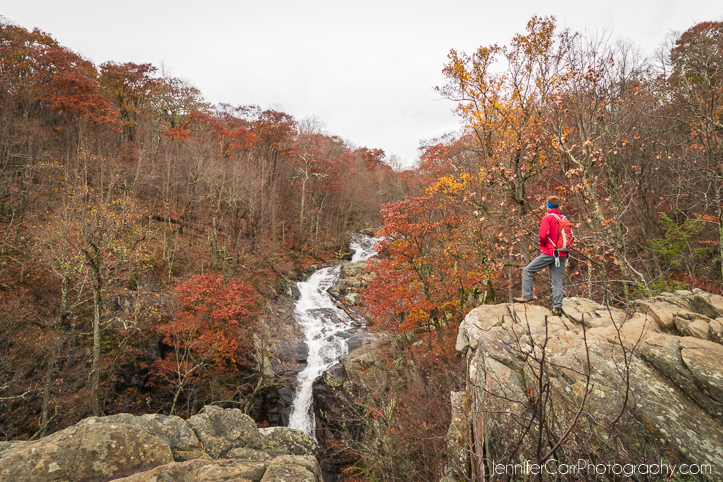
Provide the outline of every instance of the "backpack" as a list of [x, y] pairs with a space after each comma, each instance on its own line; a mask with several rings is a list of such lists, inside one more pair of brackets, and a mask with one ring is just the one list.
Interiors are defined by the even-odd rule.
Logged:
[[[573, 223], [564, 216], [560, 217], [553, 213], [549, 213], [558, 220], [558, 230], [557, 243], [555, 243], [555, 249], [558, 251], [566, 252], [574, 246], [575, 239], [573, 231]], [[552, 244], [552, 240], [548, 237], [548, 238]]]

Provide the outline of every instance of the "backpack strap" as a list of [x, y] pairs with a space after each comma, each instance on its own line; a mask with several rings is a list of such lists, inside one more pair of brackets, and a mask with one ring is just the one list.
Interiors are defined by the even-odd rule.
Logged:
[[[554, 213], [549, 213], [546, 215], [551, 215], [555, 217], [557, 219], [558, 223], [558, 232], [559, 230], [559, 223], [564, 217], [564, 215], [562, 219], [556, 214]], [[556, 246], [556, 243], [551, 240], [548, 235], [548, 239], [553, 246]], [[557, 253], [557, 249], [555, 248], [554, 247], [554, 252]]]

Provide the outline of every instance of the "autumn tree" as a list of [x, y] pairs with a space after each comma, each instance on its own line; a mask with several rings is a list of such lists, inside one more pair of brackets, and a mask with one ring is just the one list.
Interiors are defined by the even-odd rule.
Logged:
[[294, 183], [300, 190], [300, 202], [298, 231], [300, 239], [304, 237], [307, 218], [309, 218], [310, 231], [313, 235], [314, 243], [318, 240], [320, 221], [328, 198], [331, 192], [338, 189], [342, 180], [341, 172], [345, 164], [350, 164], [352, 159], [351, 154], [341, 139], [317, 133], [300, 135], [294, 146], [294, 166], [295, 170]]
[[122, 126], [122, 143], [128, 142], [132, 143], [136, 141], [140, 119], [143, 112], [150, 104], [152, 95], [160, 82], [155, 77], [156, 68], [150, 64], [143, 64], [106, 62], [100, 66], [100, 74], [99, 81], [104, 97], [116, 107]]
[[717, 244], [721, 254], [718, 263], [723, 274], [723, 196], [723, 22], [702, 22], [687, 30], [676, 40], [669, 54], [665, 88], [661, 93], [664, 99], [670, 101], [675, 108], [675, 120], [680, 130], [684, 149], [681, 155], [681, 162], [684, 167], [677, 172], [680, 177], [694, 177], [694, 183], [685, 190], [693, 200], [692, 211], [707, 221], [713, 221], [717, 226]]
[[252, 124], [252, 129], [257, 138], [254, 146], [255, 154], [251, 159], [262, 182], [261, 198], [254, 216], [249, 218], [249, 223], [254, 241], [260, 234], [264, 222], [268, 221], [272, 240], [276, 237], [279, 224], [283, 233], [286, 228], [286, 220], [280, 218], [276, 201], [282, 194], [283, 186], [278, 181], [282, 165], [287, 156], [291, 151], [294, 140], [297, 133], [297, 124], [294, 118], [288, 114], [273, 110], [247, 109], [247, 115]]
[[[127, 186], [121, 183], [117, 173], [108, 168], [110, 163], [87, 154], [80, 153], [80, 166], [82, 170], [69, 174], [67, 191], [64, 195], [60, 216], [69, 229], [62, 231], [57, 239], [58, 249], [71, 254], [73, 259], [82, 258], [82, 267], [88, 273], [93, 301], [93, 319], [92, 323], [93, 337], [91, 380], [91, 398], [93, 415], [99, 416], [101, 412], [100, 394], [101, 360], [101, 343], [104, 309], [104, 294], [112, 281], [131, 263], [141, 260], [144, 254], [141, 246], [145, 239], [142, 211], [138, 208]], [[92, 173], [89, 163], [99, 162], [107, 168]]]
[[52, 418], [49, 414], [53, 377], [64, 348], [66, 335], [70, 321], [77, 318], [80, 311], [88, 302], [89, 281], [85, 267], [85, 260], [80, 247], [82, 244], [75, 231], [76, 225], [68, 208], [46, 213], [45, 219], [37, 227], [35, 234], [35, 246], [37, 255], [43, 260], [43, 264], [59, 282], [59, 295], [56, 318], [46, 323], [47, 336], [50, 340], [46, 361], [40, 422], [41, 431], [44, 432]]
[[[457, 112], [477, 141], [477, 150], [483, 166], [489, 173], [493, 182], [499, 182], [522, 216], [528, 211], [528, 187], [547, 165], [549, 154], [546, 148], [548, 141], [543, 128], [546, 121], [545, 105], [559, 90], [565, 63], [565, 55], [571, 39], [569, 32], [556, 33], [555, 19], [534, 17], [527, 23], [527, 35], [515, 35], [509, 47], [495, 45], [480, 48], [471, 55], [451, 50], [448, 62], [443, 71], [448, 82], [445, 86], [437, 89], [443, 96], [458, 103]], [[495, 65], [501, 59], [502, 66]]]
[[[92, 63], [60, 45], [49, 35], [38, 30], [29, 31], [8, 23], [0, 22], [0, 138], [0, 200], [4, 217], [17, 217], [30, 209], [32, 180], [38, 176], [38, 161], [47, 159], [51, 154], [66, 161], [75, 153], [87, 131], [106, 128], [115, 128], [117, 121], [114, 110], [102, 96], [97, 85], [97, 72]], [[15, 193], [13, 200], [7, 198]]]
[[152, 370], [159, 383], [172, 385], [175, 391], [169, 413], [174, 413], [180, 396], [189, 385], [203, 381], [208, 385], [214, 385], [214, 378], [227, 371], [235, 372], [244, 365], [252, 349], [252, 337], [259, 308], [259, 300], [250, 284], [237, 280], [225, 280], [221, 274], [193, 275], [188, 281], [176, 285], [176, 292], [181, 306], [171, 320], [156, 327], [156, 331], [163, 337], [163, 342], [173, 349], [166, 357], [156, 361]]
[[547, 127], [558, 162], [549, 181], [567, 201], [567, 210], [584, 229], [579, 229], [580, 239], [577, 249], [587, 264], [588, 271], [595, 271], [606, 284], [609, 270], [620, 274], [624, 293], [629, 296], [629, 284], [637, 282], [644, 286], [651, 279], [640, 273], [642, 266], [635, 261], [642, 253], [635, 250], [637, 242], [651, 235], [653, 213], [645, 209], [646, 188], [658, 167], [656, 146], [647, 138], [649, 126], [647, 117], [653, 114], [654, 99], [646, 81], [647, 65], [632, 47], [623, 43], [615, 44], [603, 37], [591, 38], [578, 37], [574, 40], [566, 57], [565, 87], [548, 106], [549, 120]]
[[411, 197], [399, 202], [385, 205], [382, 211], [384, 227], [379, 234], [384, 238], [379, 247], [380, 257], [373, 268], [377, 275], [365, 292], [365, 300], [375, 317], [394, 330], [409, 332], [421, 327], [454, 331], [466, 313], [478, 303], [493, 299], [496, 295], [491, 280], [498, 261], [493, 257], [494, 246], [479, 230], [478, 214], [468, 213], [463, 183], [459, 183], [449, 176], [440, 179], [427, 189], [426, 195]]
[[463, 169], [450, 176], [465, 185], [468, 216], [475, 212], [505, 226], [502, 232], [506, 247], [498, 256], [509, 268], [508, 283], [511, 290], [513, 266], [520, 268], [534, 256], [536, 226], [539, 221], [538, 205], [554, 186], [547, 185], [542, 174], [552, 169], [551, 162], [550, 136], [546, 129], [549, 118], [548, 104], [564, 87], [565, 60], [574, 36], [566, 31], [558, 31], [554, 18], [533, 17], [528, 23], [526, 34], [516, 34], [508, 46], [493, 45], [479, 48], [472, 55], [451, 50], [443, 71], [448, 83], [437, 89], [443, 96], [457, 103], [456, 113], [464, 123], [464, 141], [457, 144], [465, 149], [443, 150], [460, 158], [455, 164]]

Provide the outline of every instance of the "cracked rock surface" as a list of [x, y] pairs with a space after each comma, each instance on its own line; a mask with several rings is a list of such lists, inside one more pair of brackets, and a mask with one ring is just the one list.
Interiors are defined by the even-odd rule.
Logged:
[[179, 417], [156, 415], [135, 416], [127, 414], [88, 418], [69, 428], [32, 442], [6, 442], [0, 445], [0, 480], [25, 481], [62, 481], [73, 482], [119, 480], [130, 482], [152, 481], [159, 482], [225, 481], [254, 482], [299, 481], [322, 482], [321, 471], [316, 456], [317, 447], [312, 438], [303, 432], [283, 427], [258, 430], [252, 419], [237, 409], [225, 409], [215, 406], [206, 406], [200, 413], [185, 421]]
[[[483, 468], [475, 467], [474, 460], [483, 457], [501, 459], [508, 452], [510, 440], [521, 440], [519, 457], [532, 459], [535, 426], [523, 438], [510, 420], [524, 420], [537, 389], [534, 358], [544, 353], [548, 366], [545, 379], [553, 388], [551, 395], [561, 428], [574, 417], [584, 400], [584, 416], [579, 419], [578, 429], [586, 430], [585, 449], [598, 454], [601, 459], [614, 456], [611, 440], [620, 446], [652, 451], [675, 463], [710, 464], [713, 474], [702, 474], [693, 480], [723, 480], [723, 318], [723, 297], [697, 290], [669, 293], [632, 303], [627, 311], [603, 306], [582, 298], [565, 298], [562, 317], [557, 317], [542, 306], [513, 304], [483, 305], [470, 312], [459, 328], [456, 349], [467, 357], [467, 391], [453, 394], [454, 419], [447, 440], [455, 450], [442, 480], [450, 481], [479, 476]], [[625, 428], [615, 435], [604, 426], [606, 422], [625, 419]], [[585, 374], [589, 358], [590, 384], [587, 390]], [[620, 414], [626, 393], [629, 398], [621, 419]]]

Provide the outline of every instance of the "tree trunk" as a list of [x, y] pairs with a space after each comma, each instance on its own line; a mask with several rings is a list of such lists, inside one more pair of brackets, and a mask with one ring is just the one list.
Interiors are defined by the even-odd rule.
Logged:
[[92, 415], [97, 417], [101, 415], [99, 396], [100, 366], [100, 330], [101, 308], [102, 299], [101, 298], [101, 290], [102, 286], [99, 277], [99, 273], [96, 273], [96, 278], [93, 289], [94, 308], [93, 329], [93, 346], [92, 359], [91, 390]]
[[720, 267], [722, 278], [723, 276], [723, 203], [723, 165], [719, 162], [717, 169], [717, 176], [716, 197], [718, 224], [720, 257], [719, 257], [721, 265]]
[[52, 376], [55, 370], [57, 354], [60, 349], [60, 340], [56, 340], [56, 341], [51, 349], [51, 352], [48, 356], [48, 360], [46, 368], [44, 387], [43, 399], [41, 413], [41, 430], [39, 436], [41, 437], [45, 436], [49, 419], [49, 404], [51, 400]]

